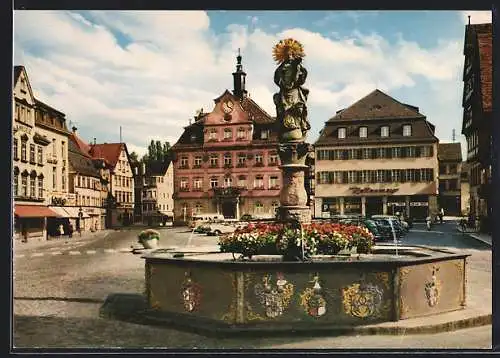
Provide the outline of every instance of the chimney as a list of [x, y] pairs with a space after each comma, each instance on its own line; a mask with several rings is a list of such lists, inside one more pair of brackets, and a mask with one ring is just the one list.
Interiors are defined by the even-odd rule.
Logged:
[[94, 145], [96, 145], [96, 139], [94, 136], [93, 141]]
[[77, 134], [77, 127], [73, 126], [72, 128], [72, 132], [75, 134]]

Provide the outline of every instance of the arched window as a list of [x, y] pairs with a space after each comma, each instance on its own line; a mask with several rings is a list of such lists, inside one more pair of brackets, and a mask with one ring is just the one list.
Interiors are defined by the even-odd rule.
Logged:
[[29, 174], [26, 170], [21, 173], [21, 196], [23, 197], [27, 197], [28, 195], [28, 178]]
[[19, 184], [19, 168], [17, 167], [14, 168], [13, 179], [13, 187], [14, 197], [16, 197], [18, 196]]

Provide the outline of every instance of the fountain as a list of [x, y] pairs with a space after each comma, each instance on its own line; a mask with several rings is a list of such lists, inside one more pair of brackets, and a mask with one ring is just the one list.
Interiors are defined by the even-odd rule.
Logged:
[[[284, 234], [275, 240], [287, 243], [284, 255], [260, 255], [256, 250], [246, 254], [246, 259], [234, 259], [234, 252], [182, 252], [159, 250], [145, 255], [146, 307], [140, 313], [157, 322], [179, 323], [198, 330], [202, 327], [211, 332], [265, 332], [326, 330], [391, 321], [457, 310], [465, 307], [466, 255], [423, 246], [399, 247], [393, 230], [396, 247], [373, 246], [371, 253], [348, 255], [314, 255], [305, 239], [305, 228], [311, 232], [312, 220], [304, 184], [307, 156], [312, 150], [305, 140], [309, 126], [306, 103], [309, 91], [303, 87], [308, 74], [301, 61], [305, 55], [301, 44], [293, 39], [279, 41], [272, 54], [279, 65], [274, 74], [274, 81], [279, 88], [273, 99], [276, 106], [279, 131], [279, 151], [283, 180], [277, 222], [292, 229], [292, 241], [284, 241]], [[248, 243], [253, 243], [260, 238], [258, 228], [247, 231]]]

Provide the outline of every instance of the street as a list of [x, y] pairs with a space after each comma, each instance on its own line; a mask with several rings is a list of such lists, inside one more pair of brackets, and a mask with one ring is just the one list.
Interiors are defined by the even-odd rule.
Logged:
[[[136, 238], [140, 229], [107, 231], [85, 239], [77, 238], [56, 240], [32, 247], [19, 244], [14, 251], [14, 348], [32, 347], [59, 348], [119, 347], [136, 348], [158, 347], [166, 348], [396, 348], [491, 348], [491, 325], [429, 335], [381, 336], [362, 336], [362, 345], [358, 336], [303, 338], [285, 338], [211, 338], [161, 327], [145, 326], [100, 318], [98, 314], [100, 307], [108, 295], [114, 293], [142, 293], [144, 289], [144, 260], [139, 256], [126, 251], [138, 242]], [[423, 224], [416, 224], [413, 230], [403, 240], [403, 244], [441, 246], [470, 253], [468, 291], [477, 290], [483, 291], [482, 304], [491, 306], [491, 247], [457, 231], [453, 222], [433, 226], [432, 231], [427, 232]], [[204, 246], [217, 244], [217, 238], [190, 233], [186, 228], [164, 228], [159, 230], [161, 234], [160, 247]]]

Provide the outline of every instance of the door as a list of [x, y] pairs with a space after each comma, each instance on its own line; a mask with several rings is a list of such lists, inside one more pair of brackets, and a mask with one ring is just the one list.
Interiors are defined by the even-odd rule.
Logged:
[[233, 219], [236, 217], [236, 203], [229, 201], [227, 201], [222, 203], [222, 213], [224, 217], [224, 218]]

